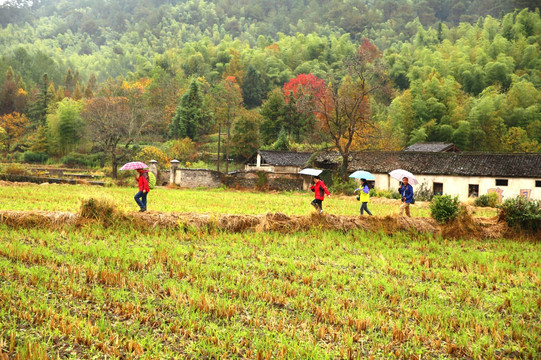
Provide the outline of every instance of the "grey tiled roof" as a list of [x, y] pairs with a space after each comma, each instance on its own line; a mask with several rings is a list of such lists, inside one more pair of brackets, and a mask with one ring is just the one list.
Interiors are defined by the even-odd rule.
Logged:
[[452, 151], [455, 147], [453, 143], [435, 142], [427, 142], [425, 143], [418, 143], [411, 145], [403, 150], [404, 151], [427, 152], [441, 152]]
[[[303, 167], [308, 161], [313, 153], [303, 152], [276, 151], [261, 150], [257, 152], [261, 155], [262, 160], [262, 164], [277, 166], [292, 166]], [[247, 163], [252, 164], [256, 164], [256, 159], [257, 153], [249, 159]]]
[[[399, 168], [407, 170], [415, 174], [438, 175], [477, 176], [500, 177], [521, 177], [541, 179], [541, 153], [529, 154], [468, 153], [464, 152], [457, 153], [447, 152], [360, 152], [352, 154], [349, 165], [349, 171], [364, 170], [376, 173], [386, 173]], [[341, 160], [340, 156], [336, 153], [327, 152], [316, 155], [315, 166], [325, 168], [336, 168]]]

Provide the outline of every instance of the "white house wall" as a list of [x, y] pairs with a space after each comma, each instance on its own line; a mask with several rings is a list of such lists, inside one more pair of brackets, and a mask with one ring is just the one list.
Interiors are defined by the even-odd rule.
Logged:
[[[522, 194], [529, 194], [529, 198], [541, 200], [541, 187], [536, 187], [536, 180], [541, 180], [529, 178], [480, 177], [447, 176], [429, 175], [415, 175], [419, 183], [419, 185], [414, 186], [414, 190], [419, 188], [421, 184], [427, 183], [431, 191], [434, 183], [443, 183], [443, 193], [447, 195], [458, 196], [460, 200], [465, 201], [468, 197], [469, 185], [479, 185], [479, 195], [486, 194], [491, 191], [496, 191], [501, 194], [502, 200], [515, 197]], [[376, 188], [386, 190], [398, 190], [399, 182], [391, 177], [387, 174], [374, 174], [376, 178], [375, 185]], [[496, 179], [504, 179], [508, 180], [508, 186], [496, 186]]]

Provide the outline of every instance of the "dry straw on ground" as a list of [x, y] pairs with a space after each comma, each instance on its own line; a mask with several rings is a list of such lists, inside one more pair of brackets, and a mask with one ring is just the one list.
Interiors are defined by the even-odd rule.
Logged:
[[81, 226], [91, 223], [98, 223], [104, 226], [129, 226], [142, 230], [162, 229], [201, 230], [213, 230], [229, 232], [245, 232], [245, 231], [290, 233], [312, 229], [347, 231], [357, 229], [368, 231], [382, 231], [388, 234], [404, 231], [412, 231], [423, 233], [439, 234], [446, 238], [499, 238], [513, 235], [505, 222], [498, 221], [497, 217], [492, 219], [474, 218], [466, 211], [454, 222], [440, 226], [432, 218], [409, 218], [396, 215], [382, 217], [352, 216], [313, 213], [309, 216], [289, 215], [281, 213], [269, 213], [261, 215], [216, 215], [192, 213], [162, 213], [156, 212], [134, 213], [125, 213], [118, 210], [110, 200], [90, 198], [82, 202], [80, 211], [76, 214], [65, 212], [27, 211], [0, 211], [0, 222], [9, 226], [26, 228], [37, 227], [56, 229], [66, 226]]

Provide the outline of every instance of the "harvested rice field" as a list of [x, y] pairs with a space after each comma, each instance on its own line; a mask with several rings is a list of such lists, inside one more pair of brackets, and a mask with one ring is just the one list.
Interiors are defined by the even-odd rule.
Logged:
[[[495, 230], [499, 225], [477, 215], [458, 227], [477, 236], [449, 236], [456, 230], [438, 226], [419, 205], [412, 220], [396, 217], [394, 203], [381, 202], [381, 216], [372, 218], [355, 216], [358, 203], [346, 197], [331, 199], [325, 216], [314, 215], [309, 208], [310, 194], [262, 194], [220, 190], [157, 190], [151, 195], [157, 206], [148, 213], [131, 213], [133, 189], [105, 189], [76, 186], [32, 186], [0, 187], [0, 321], [0, 359], [419, 359], [538, 359], [541, 353], [541, 242], [510, 237], [505, 229]], [[80, 198], [101, 197], [110, 201], [82, 202]], [[253, 208], [239, 199], [260, 200]], [[271, 210], [284, 200], [281, 212]]]

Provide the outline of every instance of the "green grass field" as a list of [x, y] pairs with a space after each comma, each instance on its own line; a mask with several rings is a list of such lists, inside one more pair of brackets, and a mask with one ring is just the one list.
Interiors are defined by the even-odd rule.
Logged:
[[[504, 358], [537, 359], [541, 353], [541, 242], [506, 239], [488, 240], [445, 240], [434, 235], [409, 232], [386, 235], [382, 232], [312, 230], [287, 234], [272, 232], [243, 232], [234, 234], [215, 230], [176, 230], [160, 228], [139, 232], [124, 226], [107, 228], [90, 222], [81, 228], [65, 227], [61, 230], [13, 228], [0, 224], [0, 359], [186, 359], [431, 359], [499, 359]], [[310, 214], [311, 193], [262, 193], [216, 190], [182, 190], [158, 189], [149, 195], [150, 211], [200, 212], [226, 214], [256, 214], [279, 211], [292, 215]], [[134, 189], [51, 185], [43, 186], [0, 187], [0, 210], [33, 210], [78, 211], [82, 197], [111, 198], [121, 211], [135, 210]], [[336, 197], [325, 201], [327, 212], [356, 215], [359, 203], [352, 197]], [[370, 204], [375, 214], [386, 215], [397, 212], [394, 204]], [[413, 206], [413, 216], [429, 216], [427, 206]], [[476, 215], [491, 216], [490, 210]]]
[[401, 234], [389, 237], [379, 233], [316, 231], [286, 235], [275, 233], [212, 234], [159, 232], [149, 235], [129, 231], [119, 232], [93, 225], [77, 231], [18, 230], [0, 226], [0, 348], [4, 354], [26, 354], [30, 358], [44, 352], [52, 358], [189, 358], [198, 359], [213, 358], [288, 359], [389, 358], [537, 358], [541, 350], [540, 313], [541, 248], [539, 244], [506, 240], [482, 241], [446, 241], [423, 235]]
[[[305, 192], [280, 193], [270, 192], [250, 192], [220, 189], [202, 190], [157, 188], [149, 193], [148, 200], [148, 207], [150, 211], [168, 212], [187, 212], [229, 214], [247, 214], [251, 215], [262, 214], [269, 212], [281, 212], [290, 215], [307, 215], [314, 211], [310, 203], [313, 198], [313, 193], [309, 191]], [[0, 210], [32, 210], [65, 211], [76, 212], [79, 208], [82, 199], [93, 197], [109, 199], [120, 209], [124, 211], [134, 211], [139, 210], [132, 197], [137, 193], [136, 188], [115, 187], [102, 187], [78, 185], [32, 185], [18, 187], [0, 186]], [[324, 201], [324, 212], [340, 215], [355, 215], [359, 213], [360, 203], [352, 196], [336, 196]], [[398, 204], [378, 203], [374, 200], [369, 204], [369, 208], [375, 216], [384, 216], [398, 213]], [[430, 217], [429, 208], [420, 204], [411, 206], [412, 217]], [[497, 213], [492, 209], [476, 208], [476, 216], [491, 217]]]

